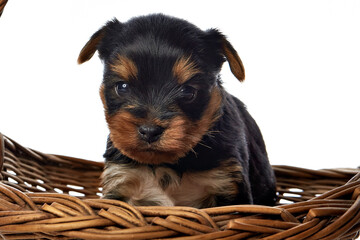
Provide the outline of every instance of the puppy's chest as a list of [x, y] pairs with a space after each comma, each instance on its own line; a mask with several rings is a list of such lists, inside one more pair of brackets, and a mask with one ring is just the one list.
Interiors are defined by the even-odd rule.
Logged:
[[[152, 204], [170, 206], [174, 205], [183, 206], [188, 206], [200, 208], [216, 206], [216, 200], [217, 196], [225, 195], [233, 195], [237, 193], [237, 186], [235, 182], [227, 168], [217, 168], [209, 170], [197, 172], [186, 172], [181, 175], [177, 174], [173, 169], [165, 167], [150, 168], [146, 166], [142, 166], [130, 169], [128, 167], [121, 175], [117, 175], [119, 183], [122, 183], [117, 187], [123, 190], [122, 192], [130, 192], [132, 196], [127, 196], [130, 204], [139, 205], [143, 205]], [[128, 191], [124, 189], [128, 188], [133, 188], [135, 184], [127, 184], [136, 181], [136, 190]], [[117, 170], [122, 167], [116, 165]]]
[[171, 201], [173, 205], [187, 206], [200, 207], [203, 203], [204, 199], [209, 198], [212, 194], [212, 186], [213, 181], [209, 178], [208, 174], [200, 173], [184, 173], [181, 177], [176, 174], [172, 169], [166, 168], [160, 168], [155, 170], [153, 177], [153, 186], [160, 188], [164, 193]]
[[223, 195], [227, 190], [229, 194], [236, 191], [236, 185], [229, 175], [230, 173], [221, 168], [198, 172], [186, 172], [179, 176], [173, 169], [160, 167], [153, 172], [153, 186], [161, 188], [165, 195], [167, 195], [174, 205], [183, 206], [190, 206], [199, 208], [204, 207], [211, 207], [216, 205], [216, 196]]

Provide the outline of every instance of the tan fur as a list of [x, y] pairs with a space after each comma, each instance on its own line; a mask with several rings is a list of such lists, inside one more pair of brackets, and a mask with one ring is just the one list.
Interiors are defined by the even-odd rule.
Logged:
[[[120, 111], [114, 115], [105, 114], [109, 129], [110, 129], [110, 138], [113, 142], [114, 146], [119, 149], [125, 154], [127, 155], [129, 150], [130, 151], [134, 150], [138, 148], [138, 129], [137, 129], [141, 122], [141, 120], [134, 117], [128, 112], [124, 111]], [[131, 157], [130, 155], [127, 156]]]
[[191, 61], [190, 57], [180, 57], [182, 58], [178, 59], [174, 65], [172, 70], [175, 77], [176, 77], [179, 84], [183, 84], [184, 83], [196, 74], [200, 72], [200, 70], [196, 68], [195, 63]]
[[[217, 88], [213, 88], [210, 101], [200, 120], [196, 122], [191, 121], [185, 116], [177, 116], [168, 122], [155, 119], [140, 119], [133, 117], [128, 111], [121, 111], [111, 116], [105, 113], [110, 133], [110, 138], [116, 148], [129, 157], [141, 163], [151, 164], [170, 163], [175, 163], [180, 158], [186, 155], [202, 138], [212, 126], [219, 116], [217, 114], [221, 104], [221, 96], [220, 92]], [[159, 141], [149, 144], [140, 140], [138, 136], [138, 127], [145, 123], [154, 123], [166, 128]]]
[[136, 78], [138, 73], [138, 70], [134, 62], [130, 59], [124, 56], [118, 55], [116, 60], [115, 61], [112, 65], [110, 65], [111, 70], [119, 75], [122, 80], [129, 81], [131, 77], [132, 78]]
[[[122, 199], [133, 205], [137, 205], [190, 206], [199, 208], [212, 207], [216, 205], [215, 197], [220, 195], [228, 197], [235, 196], [238, 192], [236, 182], [241, 181], [241, 168], [234, 158], [225, 160], [218, 168], [199, 172], [186, 172], [181, 177], [172, 169], [165, 167], [156, 167], [153, 169], [145, 165], [140, 165], [136, 166], [132, 165], [108, 163], [103, 175], [103, 193], [105, 197], [110, 196]], [[160, 183], [166, 174], [168, 183], [164, 186]]]
[[172, 187], [167, 191], [174, 201], [175, 205], [196, 207], [197, 208], [212, 207], [216, 206], [216, 195], [231, 196], [237, 194], [238, 189], [236, 183], [236, 181], [241, 181], [241, 176], [237, 176], [236, 180], [232, 178], [231, 173], [235, 171], [241, 171], [241, 168], [238, 164], [230, 166], [221, 166], [218, 168], [200, 172], [185, 172], [181, 180], [181, 184], [177, 187]]
[[103, 30], [101, 30], [92, 36], [92, 37], [86, 44], [82, 49], [78, 57], [78, 64], [81, 64], [91, 59], [97, 49], [97, 47], [100, 42], [104, 36], [105, 34]]
[[103, 104], [105, 111], [107, 107], [106, 107], [105, 92], [105, 88], [104, 84], [101, 84], [99, 91], [100, 97]]
[[154, 205], [173, 206], [173, 202], [168, 197], [161, 188], [156, 180], [154, 175], [148, 166], [140, 166], [136, 167], [123, 164], [118, 164], [108, 163], [102, 175], [103, 181], [103, 193], [105, 197], [110, 195], [118, 197], [133, 205]]
[[225, 38], [223, 41], [223, 50], [224, 54], [229, 62], [230, 68], [235, 77], [240, 81], [243, 81], [245, 78], [245, 72], [243, 64], [235, 49], [232, 46]]

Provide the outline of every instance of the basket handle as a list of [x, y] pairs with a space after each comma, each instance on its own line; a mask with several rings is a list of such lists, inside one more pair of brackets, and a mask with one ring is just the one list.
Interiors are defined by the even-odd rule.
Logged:
[[0, 18], [2, 14], [5, 6], [8, 1], [9, 0], [0, 0]]
[[4, 179], [3, 178], [2, 173], [3, 164], [4, 162], [5, 148], [4, 137], [1, 133], [0, 131], [0, 180]]

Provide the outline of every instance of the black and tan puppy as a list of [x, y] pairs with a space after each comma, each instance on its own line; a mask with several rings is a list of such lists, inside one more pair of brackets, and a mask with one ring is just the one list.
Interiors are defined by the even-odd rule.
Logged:
[[221, 33], [214, 29], [203, 31], [186, 21], [157, 14], [132, 19], [124, 24], [115, 19], [109, 22], [94, 34], [81, 51], [78, 62], [82, 63], [90, 59], [97, 50], [104, 65], [104, 76], [100, 91], [110, 132], [105, 155], [106, 165], [103, 175], [103, 197], [123, 200], [135, 205], [180, 205], [198, 207], [210, 207], [224, 205], [248, 203], [274, 205], [276, 196], [274, 174], [269, 164], [263, 139], [259, 129], [242, 102], [225, 91], [222, 86], [219, 73], [223, 63], [227, 60], [233, 73], [240, 81], [244, 80], [244, 70], [243, 65], [236, 51]]

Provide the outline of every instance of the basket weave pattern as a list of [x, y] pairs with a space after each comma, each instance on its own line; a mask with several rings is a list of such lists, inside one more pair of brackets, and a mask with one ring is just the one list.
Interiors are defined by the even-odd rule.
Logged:
[[120, 201], [100, 199], [99, 179], [104, 164], [75, 158], [46, 154], [24, 147], [7, 137], [0, 134], [0, 166], [1, 170], [0, 197], [0, 235], [7, 239], [186, 239], [350, 239], [354, 239], [359, 235], [360, 227], [360, 174], [358, 169], [311, 170], [286, 166], [273, 166], [278, 180], [279, 203], [275, 208], [255, 205], [242, 205], [200, 209], [185, 207], [134, 207]]

